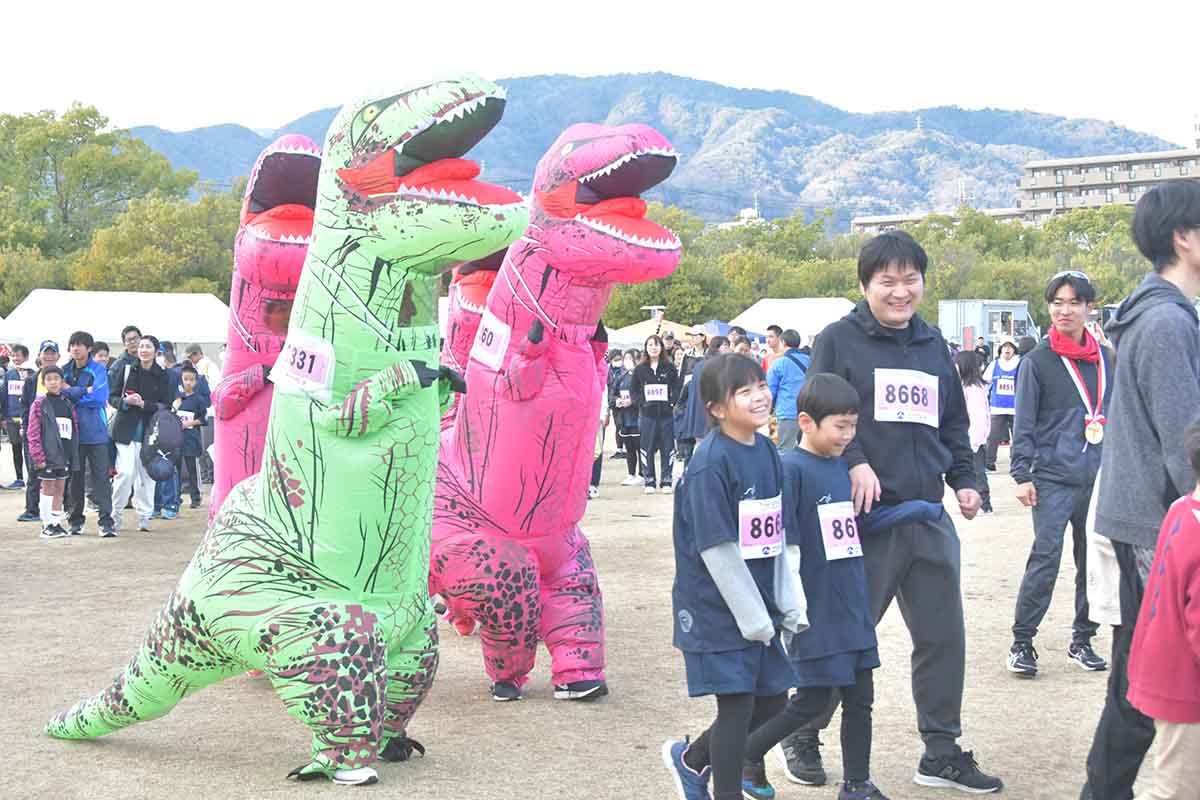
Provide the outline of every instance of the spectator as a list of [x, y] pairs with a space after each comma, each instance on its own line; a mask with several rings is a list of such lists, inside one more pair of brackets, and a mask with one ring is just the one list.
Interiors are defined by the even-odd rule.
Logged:
[[745, 329], [740, 326], [735, 325], [730, 327], [727, 333], [727, 338], [731, 348], [731, 350], [736, 351], [736, 346], [738, 342], [746, 339], [747, 335]]
[[733, 351], [738, 354], [753, 358], [751, 344], [749, 340], [745, 338], [739, 338], [733, 347]]
[[221, 373], [215, 362], [205, 356], [199, 344], [193, 343], [188, 345], [185, 351], [185, 357], [195, 368], [200, 379], [201, 377], [209, 387], [218, 385], [221, 378]]
[[[184, 428], [184, 438], [175, 486], [190, 493], [190, 509], [198, 509], [201, 503], [200, 480], [197, 460], [203, 453], [201, 434], [209, 403], [198, 390], [198, 384], [201, 379], [195, 367], [185, 361], [181, 368], [180, 378], [182, 390], [180, 396], [173, 401], [173, 406]], [[178, 489], [173, 497], [177, 512], [180, 501]]]
[[[617, 348], [608, 353], [609, 366], [606, 378], [606, 393], [609, 418], [615, 422], [618, 418], [616, 404], [616, 386], [619, 382], [623, 374], [623, 353]], [[624, 442], [619, 433], [619, 425], [616, 440], [616, 449], [612, 457], [614, 459], [624, 459], [626, 455], [624, 448]]]
[[85, 521], [85, 475], [90, 477], [94, 499], [99, 509], [99, 529], [101, 538], [111, 538], [114, 534], [111, 502], [112, 496], [109, 468], [109, 437], [106, 419], [106, 408], [109, 396], [107, 371], [89, 355], [94, 344], [93, 339], [87, 332], [77, 331], [71, 335], [69, 342], [70, 361], [62, 372], [67, 386], [63, 392], [74, 406], [78, 422], [76, 441], [78, 453], [77, 472], [71, 475], [67, 487], [68, 496], [66, 504], [70, 535], [81, 535]]
[[30, 371], [26, 364], [29, 354], [28, 348], [20, 343], [11, 348], [10, 363], [5, 375], [6, 386], [5, 407], [5, 417], [7, 433], [12, 452], [15, 480], [4, 488], [16, 490], [25, 488], [24, 473], [24, 446], [21, 423], [22, 419], [22, 397], [25, 380], [29, 377]]
[[773, 400], [773, 408], [778, 424], [779, 451], [785, 453], [795, 448], [799, 444], [800, 431], [797, 408], [797, 399], [803, 387], [811, 359], [799, 351], [801, 336], [796, 330], [782, 331], [780, 340], [786, 349], [775, 360], [767, 373], [767, 381]]
[[768, 326], [766, 340], [766, 353], [762, 360], [761, 365], [765, 375], [768, 372], [771, 366], [777, 359], [781, 357], [787, 348], [784, 344], [781, 339], [783, 332], [781, 327], [773, 324]]
[[116, 530], [121, 530], [124, 507], [132, 495], [134, 507], [139, 519], [138, 530], [150, 531], [149, 519], [152, 513], [155, 483], [146, 471], [140, 456], [145, 429], [157, 408], [169, 405], [165, 373], [155, 360], [159, 342], [153, 336], [142, 336], [137, 345], [138, 364], [118, 363], [114, 374], [110, 373], [110, 402], [118, 411], [113, 427], [112, 435], [117, 448], [116, 477], [113, 483], [112, 505]]
[[1017, 346], [1010, 338], [1001, 343], [999, 357], [988, 366], [982, 378], [988, 386], [988, 396], [991, 419], [990, 430], [986, 447], [986, 470], [995, 471], [997, 454], [1000, 443], [1006, 441], [1011, 442], [1016, 400], [1016, 382], [1020, 358], [1017, 354]]
[[697, 381], [704, 363], [707, 359], [720, 353], [730, 353], [729, 342], [724, 336], [714, 336], [709, 345], [709, 349], [696, 364], [688, 380], [683, 381], [678, 403], [684, 410], [680, 417], [680, 429], [677, 434], [683, 451], [685, 471], [697, 442], [707, 434], [709, 426], [709, 417], [699, 397]]
[[[669, 495], [674, 490], [672, 481], [675, 442], [673, 410], [679, 391], [679, 381], [674, 365], [664, 353], [663, 341], [655, 334], [645, 340], [643, 361], [636, 366], [633, 375], [631, 398], [638, 411], [638, 423], [645, 494], [655, 494], [657, 489]], [[660, 473], [656, 473], [654, 457], [657, 452], [660, 460]]]
[[94, 361], [107, 371], [110, 359], [110, 352], [108, 344], [103, 341], [95, 341], [92, 348], [91, 355]]
[[986, 458], [986, 439], [990, 423], [986, 387], [980, 373], [980, 357], [976, 351], [964, 351], [954, 355], [954, 363], [963, 386], [964, 397], [968, 412], [969, 422], [968, 434], [971, 447], [975, 455], [976, 481], [982, 502], [980, 512], [988, 514], [993, 512], [990, 500], [990, 490], [987, 479]]
[[980, 358], [981, 367], [985, 369], [992, 359], [992, 354], [985, 338], [981, 336], [977, 338], [974, 351]]
[[126, 365], [134, 365], [138, 363], [138, 346], [142, 335], [139, 328], [134, 325], [127, 325], [122, 331], [122, 341], [124, 349], [118, 357], [109, 361], [109, 379], [110, 387], [115, 383], [113, 375], [114, 371], [122, 369]]
[[63, 494], [68, 474], [78, 469], [78, 419], [72, 403], [62, 394], [63, 382], [62, 370], [53, 364], [41, 368], [39, 379], [45, 391], [32, 402], [29, 414], [28, 439], [31, 458], [40, 481], [39, 516], [43, 526], [41, 538], [52, 539], [67, 537], [68, 533], [62, 526], [63, 516]]
[[639, 422], [637, 408], [633, 401], [633, 377], [639, 352], [632, 348], [623, 354], [623, 369], [610, 388], [610, 401], [616, 410], [618, 446], [624, 449], [627, 462], [628, 476], [619, 485], [626, 486], [645, 485], [641, 474]]
[[29, 417], [33, 403], [37, 398], [45, 395], [46, 389], [41, 373], [45, 367], [56, 365], [59, 355], [59, 345], [52, 340], [45, 340], [40, 344], [37, 360], [38, 371], [30, 374], [23, 384], [21, 401], [22, 417], [22, 430], [25, 436], [25, 450], [26, 472], [29, 477], [26, 485], [25, 508], [24, 513], [18, 517], [18, 521], [29, 522], [40, 520], [39, 499], [41, 492], [39, 475], [31, 456], [28, 439], [29, 427]]
[[1038, 339], [1032, 336], [1027, 335], [1020, 338], [1017, 344], [1017, 355], [1023, 357], [1037, 347]]

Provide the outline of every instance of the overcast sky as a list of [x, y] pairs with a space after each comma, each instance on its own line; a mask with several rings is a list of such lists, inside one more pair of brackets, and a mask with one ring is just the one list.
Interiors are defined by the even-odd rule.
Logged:
[[1198, 29], [1195, 1], [1119, 3], [1074, 0], [934, 2], [858, 2], [618, 0], [375, 2], [371, 0], [243, 2], [33, 2], [6, 3], [0, 59], [0, 113], [65, 109], [73, 100], [97, 106], [117, 126], [152, 124], [175, 130], [228, 122], [273, 129], [309, 111], [346, 102], [371, 89], [402, 87], [411, 75], [461, 66], [494, 78], [556, 73], [589, 75], [660, 70], [740, 87], [790, 90], [854, 111], [903, 110], [939, 105], [1025, 109], [1112, 121], [1183, 145], [1200, 114]]

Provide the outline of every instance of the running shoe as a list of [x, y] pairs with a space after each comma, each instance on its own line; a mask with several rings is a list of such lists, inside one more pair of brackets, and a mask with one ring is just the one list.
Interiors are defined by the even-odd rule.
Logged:
[[71, 525], [69, 529], [69, 534], [72, 536], [83, 536], [83, 529], [82, 525]]
[[604, 680], [585, 680], [554, 685], [554, 697], [559, 700], [592, 701], [608, 695], [609, 691]]
[[1088, 642], [1082, 643], [1072, 643], [1067, 652], [1069, 658], [1086, 671], [1105, 671], [1108, 666], [1107, 661], [1095, 652]]
[[683, 758], [689, 744], [686, 739], [682, 741], [666, 740], [661, 751], [663, 763], [671, 774], [679, 800], [711, 800], [708, 786], [711, 776], [711, 768], [707, 766], [698, 773], [686, 764]]
[[1016, 642], [1012, 646], [1007, 658], [1007, 670], [1019, 676], [1032, 678], [1036, 676], [1038, 669], [1037, 663], [1038, 655], [1031, 642]]
[[39, 537], [46, 540], [57, 539], [68, 538], [69, 536], [67, 531], [56, 525], [44, 526]]
[[767, 779], [765, 765], [761, 762], [756, 764], [746, 763], [743, 767], [742, 792], [745, 800], [773, 800], [776, 794], [774, 788]]
[[500, 702], [518, 701], [522, 699], [520, 688], [515, 683], [509, 682], [496, 682], [492, 684], [492, 700]]
[[661, 488], [660, 493], [669, 495], [673, 493], [673, 485], [668, 483]]
[[870, 780], [860, 782], [854, 781], [845, 781], [841, 786], [837, 800], [889, 800]]
[[149, 520], [151, 518], [143, 518], [145, 517], [139, 519], [138, 530], [145, 532], [149, 532], [153, 529], [150, 527]]
[[639, 486], [644, 485], [644, 480], [637, 476], [630, 476], [620, 482], [620, 485], [628, 487], [633, 486]]
[[164, 509], [162, 513], [162, 518], [166, 520], [172, 520], [178, 518], [178, 511], [170, 509]]
[[820, 751], [820, 739], [815, 735], [795, 733], [788, 736], [781, 743], [778, 751], [785, 774], [789, 781], [802, 785], [819, 786], [825, 785], [827, 777], [823, 767]]
[[17, 479], [5, 487], [6, 488], [11, 490], [24, 489], [26, 485], [23, 479]]
[[913, 781], [918, 785], [934, 788], [950, 788], [973, 794], [979, 794], [996, 792], [1003, 788], [1003, 783], [999, 778], [985, 774], [979, 768], [972, 751], [965, 751], [957, 748], [955, 753], [934, 759], [927, 755], [922, 757]]
[[20, 515], [17, 519], [18, 522], [37, 522], [41, 520], [40, 514], [25, 512]]
[[593, 499], [599, 496], [599, 487], [590, 485], [588, 489], [588, 498]]
[[654, 486], [648, 485], [644, 489], [644, 494], [648, 495], [652, 495], [656, 494], [656, 489]]
[[102, 526], [100, 528], [100, 538], [116, 538], [117, 535], [112, 525]]

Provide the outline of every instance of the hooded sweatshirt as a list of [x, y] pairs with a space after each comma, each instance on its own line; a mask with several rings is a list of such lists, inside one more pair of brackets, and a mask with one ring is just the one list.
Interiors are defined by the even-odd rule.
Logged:
[[1156, 274], [1147, 275], [1134, 293], [1119, 306], [1105, 330], [1116, 351], [1112, 398], [1107, 415], [1095, 530], [1113, 540], [1148, 548], [1155, 547], [1161, 522], [1172, 503], [1195, 487], [1195, 477], [1184, 447], [1183, 432], [1200, 414], [1200, 325], [1195, 308], [1175, 285]]

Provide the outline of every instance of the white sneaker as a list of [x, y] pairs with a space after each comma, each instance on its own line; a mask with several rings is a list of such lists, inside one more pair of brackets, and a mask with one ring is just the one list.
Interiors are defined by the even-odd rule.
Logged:
[[643, 485], [643, 479], [637, 476], [629, 476], [619, 484], [626, 487]]
[[149, 532], [153, 529], [150, 526], [149, 519], [144, 517], [139, 518], [138, 531]]
[[667, 484], [661, 488], [661, 493], [669, 495], [673, 493], [673, 485]]
[[656, 494], [656, 490], [654, 486], [647, 485], [644, 489], [644, 494], [648, 495], [652, 495]]
[[599, 496], [599, 488], [596, 486], [592, 486], [590, 485], [588, 489], [588, 498], [593, 499]]

